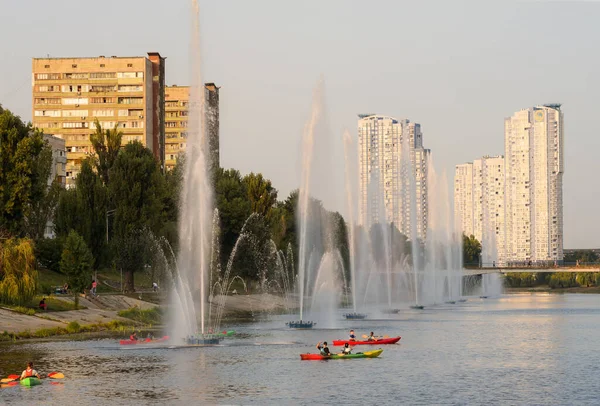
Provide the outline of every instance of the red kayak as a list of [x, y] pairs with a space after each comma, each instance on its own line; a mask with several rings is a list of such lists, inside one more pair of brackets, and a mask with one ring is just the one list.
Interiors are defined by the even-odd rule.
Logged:
[[394, 344], [398, 342], [401, 338], [399, 335], [398, 337], [377, 339], [376, 341], [360, 341], [338, 340], [334, 340], [333, 343], [334, 346], [343, 346], [347, 342], [350, 346], [357, 345], [371, 345], [390, 344]]
[[154, 340], [146, 338], [147, 339], [133, 340], [128, 340], [130, 339], [124, 340], [120, 340], [120, 345], [129, 345], [150, 344], [157, 343], [169, 340], [169, 336], [163, 336], [162, 338], [154, 339]]

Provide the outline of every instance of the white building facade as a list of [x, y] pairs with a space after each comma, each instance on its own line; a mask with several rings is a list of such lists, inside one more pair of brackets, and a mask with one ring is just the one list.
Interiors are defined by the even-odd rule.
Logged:
[[[416, 237], [422, 240], [426, 239], [428, 205], [427, 198], [427, 165], [429, 150], [423, 148], [422, 132], [419, 124], [386, 116], [370, 115], [359, 115], [358, 128], [359, 182], [359, 224], [369, 228], [374, 224], [393, 222], [401, 232], [410, 238], [416, 231]], [[414, 210], [415, 216], [410, 215]]]
[[505, 120], [505, 131], [506, 217], [507, 258], [514, 263], [545, 263], [563, 260], [563, 210], [562, 181], [564, 170], [564, 139], [563, 114], [558, 104], [533, 107], [521, 110]]

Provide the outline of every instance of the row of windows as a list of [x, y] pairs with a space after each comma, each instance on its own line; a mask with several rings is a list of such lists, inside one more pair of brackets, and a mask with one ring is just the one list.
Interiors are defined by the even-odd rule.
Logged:
[[144, 78], [144, 72], [93, 72], [91, 73], [67, 73], [63, 74], [59, 73], [39, 73], [35, 74], [35, 80], [50, 80], [73, 79], [103, 79], [126, 78]]
[[[89, 110], [34, 110], [34, 116], [39, 117], [87, 117]], [[143, 110], [139, 109], [118, 109], [118, 116], [123, 117], [132, 117], [143, 118]], [[110, 109], [100, 109], [98, 110], [92, 110], [92, 117], [109, 117], [114, 116], [116, 110]], [[51, 128], [46, 126], [42, 127], [40, 124], [39, 128]], [[43, 123], [47, 125], [48, 123]]]

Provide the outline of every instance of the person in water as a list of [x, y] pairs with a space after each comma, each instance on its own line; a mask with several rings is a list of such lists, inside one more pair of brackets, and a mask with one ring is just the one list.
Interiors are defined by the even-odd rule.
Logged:
[[356, 341], [356, 337], [354, 331], [355, 330], [350, 330], [349, 339], [349, 341]]
[[23, 371], [20, 378], [21, 380], [30, 377], [36, 377], [41, 380], [40, 376], [37, 371], [33, 369], [33, 365], [32, 361], [27, 363], [27, 368]]
[[352, 349], [351, 348], [348, 343], [345, 343], [343, 349], [342, 347], [341, 355], [344, 355], [351, 354]]
[[136, 332], [134, 332], [134, 333], [130, 335], [130, 341], [136, 341], [138, 340]]
[[330, 356], [331, 354], [327, 344], [327, 342], [323, 342], [323, 345], [321, 345], [321, 342], [319, 342], [316, 347], [319, 350], [321, 355], [326, 356]]
[[377, 337], [375, 337], [374, 332], [371, 332], [367, 339], [369, 341], [377, 341]]

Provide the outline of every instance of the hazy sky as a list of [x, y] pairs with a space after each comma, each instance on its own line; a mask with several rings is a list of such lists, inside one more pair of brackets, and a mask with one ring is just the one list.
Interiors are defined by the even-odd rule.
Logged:
[[[300, 183], [300, 137], [310, 111], [311, 93], [321, 74], [324, 78], [330, 149], [331, 184], [322, 198], [328, 208], [344, 211], [342, 131], [348, 128], [356, 138], [356, 113], [380, 113], [421, 123], [426, 147], [432, 150], [438, 172], [445, 170], [452, 181], [455, 165], [486, 155], [503, 154], [503, 119], [519, 109], [543, 103], [562, 103], [565, 116], [564, 248], [600, 248], [600, 181], [600, 138], [598, 132], [600, 2], [499, 2], [490, 4], [446, 2], [350, 1], [200, 1], [203, 68], [203, 79], [221, 85], [221, 166], [265, 173], [284, 197]], [[167, 57], [167, 83], [184, 85], [190, 81], [190, 0], [106, 0], [93, 2], [77, 0], [0, 0], [2, 51], [0, 67], [0, 103], [27, 120], [31, 119], [31, 57], [101, 56], [138, 56], [154, 50]]]

